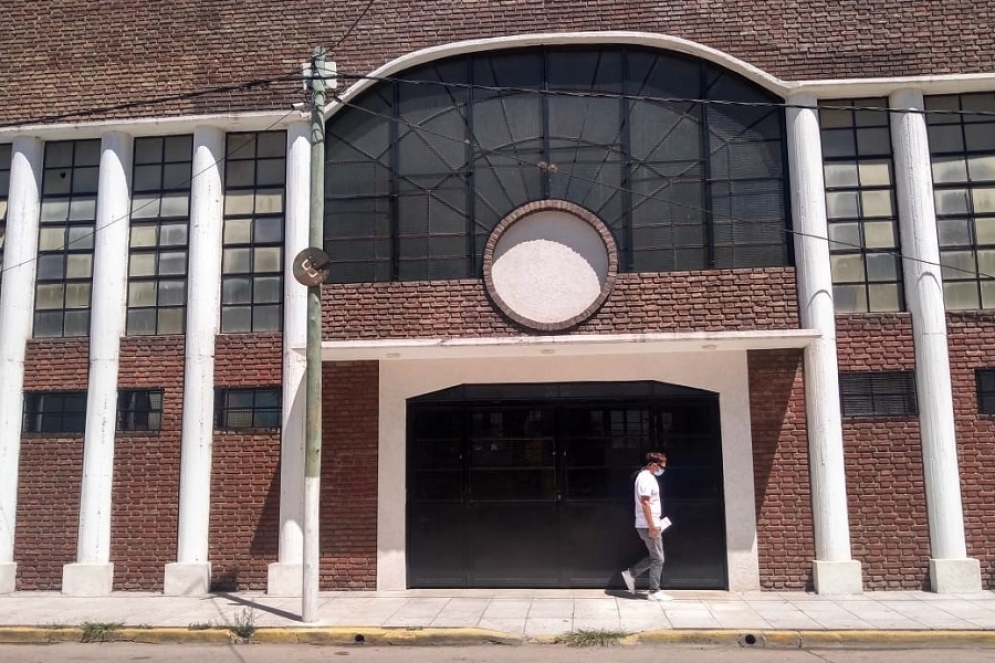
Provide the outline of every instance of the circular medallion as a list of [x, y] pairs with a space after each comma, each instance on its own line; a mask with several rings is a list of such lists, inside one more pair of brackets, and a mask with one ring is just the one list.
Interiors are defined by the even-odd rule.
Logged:
[[503, 313], [523, 326], [542, 331], [554, 331], [570, 328], [591, 317], [606, 300], [616, 277], [618, 260], [616, 246], [609, 230], [593, 213], [575, 204], [559, 200], [545, 200], [530, 203], [518, 208], [499, 223], [489, 238], [484, 250], [483, 269], [485, 286], [490, 297]]

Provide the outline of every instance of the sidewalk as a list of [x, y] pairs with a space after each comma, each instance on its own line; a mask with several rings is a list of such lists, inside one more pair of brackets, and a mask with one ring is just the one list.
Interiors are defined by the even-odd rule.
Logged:
[[792, 637], [799, 642], [818, 640], [892, 644], [912, 641], [922, 644], [965, 643], [995, 646], [995, 591], [963, 595], [943, 595], [912, 591], [872, 592], [859, 595], [828, 597], [797, 592], [750, 592], [672, 591], [675, 601], [659, 603], [621, 591], [585, 590], [411, 590], [400, 592], [321, 592], [318, 625], [300, 623], [301, 598], [272, 597], [259, 593], [216, 594], [204, 597], [165, 597], [160, 594], [123, 592], [100, 598], [65, 597], [56, 592], [21, 592], [0, 596], [0, 642], [79, 639], [79, 632], [69, 628], [86, 624], [122, 624], [148, 636], [125, 638], [152, 641], [212, 640], [210, 634], [230, 638], [229, 627], [248, 619], [256, 629], [255, 641], [391, 641], [391, 637], [414, 645], [421, 638], [435, 642], [502, 642], [549, 641], [572, 631], [607, 630], [637, 634], [640, 641], [741, 641], [749, 636], [762, 644]]

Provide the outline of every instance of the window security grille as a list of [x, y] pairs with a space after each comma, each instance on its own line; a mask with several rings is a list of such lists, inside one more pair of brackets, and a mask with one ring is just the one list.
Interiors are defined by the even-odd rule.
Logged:
[[840, 383], [842, 406], [843, 417], [905, 417], [918, 415], [915, 381], [914, 371], [891, 371], [889, 372], [862, 372], [844, 373], [840, 375]]
[[231, 430], [267, 428], [279, 428], [281, 424], [281, 390], [277, 387], [264, 387], [260, 388], [223, 388], [218, 390], [216, 401], [216, 429]]
[[978, 406], [978, 410], [980, 414], [995, 414], [995, 368], [976, 369], [976, 379]]
[[38, 392], [25, 394], [25, 407], [23, 427], [24, 432], [43, 433], [83, 433], [85, 428], [86, 398], [86, 391], [66, 391], [64, 392]]
[[163, 399], [164, 395], [162, 390], [126, 390], [119, 393], [117, 427], [118, 431], [161, 431], [162, 423]]

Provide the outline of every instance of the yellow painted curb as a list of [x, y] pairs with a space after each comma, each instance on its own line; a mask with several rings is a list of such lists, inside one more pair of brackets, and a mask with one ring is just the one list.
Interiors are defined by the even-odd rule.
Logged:
[[335, 627], [333, 628], [260, 628], [250, 640], [261, 643], [334, 645], [350, 644], [411, 645], [429, 644], [442, 645], [493, 644], [524, 644], [524, 636], [475, 628], [407, 628]]
[[637, 635], [639, 642], [651, 644], [738, 645], [747, 648], [787, 648], [791, 649], [865, 647], [954, 647], [978, 646], [995, 647], [995, 631], [967, 630], [885, 630], [803, 631], [775, 630], [690, 629], [647, 631]]

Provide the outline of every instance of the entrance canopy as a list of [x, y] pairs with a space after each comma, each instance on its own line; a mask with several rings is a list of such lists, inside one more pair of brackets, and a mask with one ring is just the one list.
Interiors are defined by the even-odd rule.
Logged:
[[[613, 355], [734, 351], [803, 348], [822, 336], [820, 331], [807, 329], [751, 331], [626, 334], [590, 334], [554, 336], [521, 336], [441, 339], [387, 339], [344, 341], [323, 341], [322, 356], [324, 361], [356, 361], [412, 359], [497, 358], [501, 357]], [[295, 348], [303, 353], [304, 347]]]

